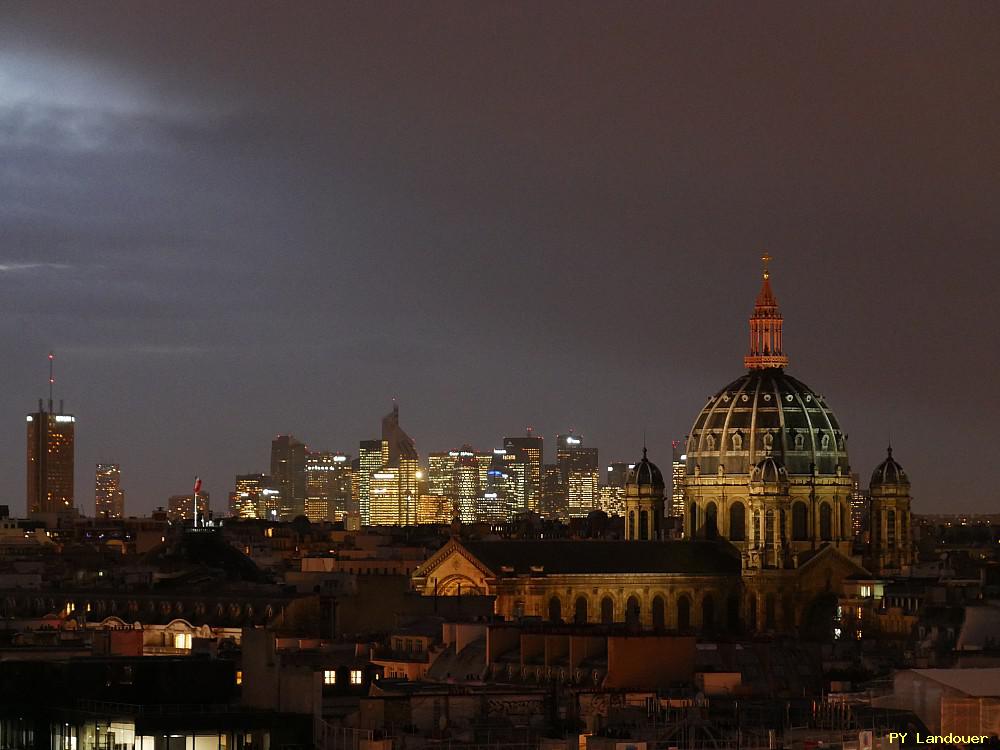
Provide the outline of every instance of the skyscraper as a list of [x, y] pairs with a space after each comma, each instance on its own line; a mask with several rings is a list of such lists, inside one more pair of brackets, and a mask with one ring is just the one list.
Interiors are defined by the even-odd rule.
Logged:
[[[541, 496], [541, 468], [543, 459], [544, 445], [543, 437], [534, 436], [532, 428], [528, 427], [526, 436], [518, 437], [505, 437], [503, 443], [504, 449], [515, 456], [515, 463], [523, 465], [520, 469], [511, 467], [511, 471], [518, 479], [518, 494], [516, 500], [516, 510], [528, 510], [538, 512]], [[518, 474], [523, 474], [523, 482], [520, 478]]]
[[111, 463], [100, 463], [96, 465], [95, 478], [95, 518], [119, 519], [124, 517], [124, 494], [120, 486], [120, 465]]
[[230, 516], [238, 518], [252, 519], [257, 518], [275, 520], [281, 511], [281, 491], [275, 488], [272, 478], [268, 475], [258, 474], [236, 475], [234, 491], [230, 495]]
[[[192, 501], [193, 493], [171, 496], [168, 500], [168, 506], [167, 517], [170, 522], [181, 523], [193, 518]], [[198, 496], [198, 514], [199, 524], [209, 517], [209, 504], [210, 496], [207, 491], [199, 491]]]
[[358, 490], [358, 503], [361, 523], [367, 526], [370, 522], [371, 512], [371, 487], [372, 475], [384, 466], [382, 440], [366, 440], [359, 443], [358, 470], [355, 477]]
[[370, 485], [370, 508], [369, 525], [401, 525], [403, 512], [400, 488], [399, 468], [386, 466], [371, 474]]
[[306, 480], [306, 446], [291, 435], [279, 435], [272, 441], [270, 472], [276, 489], [280, 491], [282, 504], [280, 516], [283, 520], [290, 520], [305, 513]]
[[396, 470], [398, 485], [397, 489], [398, 503], [397, 524], [404, 525], [416, 523], [416, 512], [419, 493], [418, 482], [422, 478], [417, 451], [413, 439], [400, 427], [398, 404], [394, 403], [392, 411], [382, 419], [382, 442], [388, 451], [383, 471]]
[[598, 453], [597, 448], [584, 448], [583, 438], [570, 432], [569, 434], [557, 436], [557, 460], [562, 480], [566, 488], [566, 507], [569, 516], [584, 516], [598, 507], [599, 488]]
[[455, 459], [454, 474], [454, 482], [455, 504], [458, 516], [462, 523], [471, 523], [477, 521], [477, 507], [480, 494], [480, 467], [477, 459], [477, 455], [470, 446], [466, 445], [459, 451], [452, 452]]
[[71, 513], [74, 509], [74, 463], [75, 417], [64, 413], [61, 401], [59, 413], [54, 413], [51, 397], [46, 409], [40, 399], [38, 411], [27, 416], [27, 489], [26, 507], [29, 515], [56, 513]]
[[625, 509], [625, 488], [629, 472], [635, 465], [623, 462], [615, 462], [607, 466], [607, 484], [600, 487], [598, 505], [599, 509], [610, 515], [623, 516]]
[[306, 490], [305, 515], [312, 521], [340, 521], [347, 511], [351, 493], [351, 462], [348, 456], [342, 453], [322, 452], [309, 452], [306, 462]]
[[684, 511], [684, 490], [686, 470], [686, 455], [681, 441], [673, 440], [672, 445], [672, 485], [670, 506], [667, 510], [669, 514], [680, 520], [674, 521], [675, 527], [683, 523]]

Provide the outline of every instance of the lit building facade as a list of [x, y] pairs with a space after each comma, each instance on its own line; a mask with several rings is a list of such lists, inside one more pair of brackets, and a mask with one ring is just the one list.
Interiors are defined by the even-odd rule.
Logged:
[[95, 517], [105, 519], [120, 519], [124, 517], [124, 493], [121, 488], [121, 473], [119, 464], [109, 463], [98, 463], [95, 469]]
[[272, 441], [271, 451], [270, 475], [281, 496], [282, 506], [280, 514], [281, 520], [290, 520], [305, 513], [306, 483], [306, 455], [308, 450], [304, 444], [290, 435], [279, 435]]
[[403, 525], [404, 510], [400, 495], [400, 475], [398, 467], [383, 467], [377, 471], [371, 474], [370, 487], [370, 525]]
[[[182, 495], [173, 495], [168, 499], [167, 508], [167, 520], [173, 523], [181, 523], [193, 518], [192, 505], [193, 493]], [[206, 491], [199, 491], [198, 496], [198, 521], [209, 518], [210, 504], [210, 494]]]
[[584, 448], [582, 436], [571, 433], [557, 436], [557, 463], [566, 492], [566, 514], [570, 517], [581, 517], [598, 508], [599, 492], [599, 460], [597, 448]]
[[348, 510], [352, 490], [351, 481], [352, 477], [351, 460], [347, 455], [342, 453], [313, 451], [308, 453], [306, 460], [306, 490], [305, 515], [311, 521], [340, 521]]
[[372, 476], [375, 472], [380, 471], [385, 464], [382, 440], [366, 440], [359, 443], [358, 469], [355, 476], [355, 483], [358, 489], [357, 496], [361, 524], [369, 525], [371, 516], [371, 486]]
[[29, 515], [71, 513], [75, 511], [74, 494], [75, 416], [62, 413], [54, 413], [50, 399], [47, 411], [39, 400], [39, 411], [27, 416], [27, 490], [26, 507]]
[[670, 504], [668, 510], [670, 515], [677, 519], [675, 524], [679, 523], [682, 529], [684, 513], [684, 489], [687, 457], [684, 451], [683, 442], [675, 440], [672, 444], [672, 469], [671, 474], [672, 480]]
[[273, 479], [268, 475], [257, 473], [253, 474], [236, 475], [234, 491], [230, 495], [229, 513], [231, 517], [245, 519], [260, 519], [277, 520], [281, 512], [282, 505], [280, 491], [275, 486]]
[[464, 446], [462, 450], [453, 452], [455, 461], [454, 474], [454, 484], [455, 502], [458, 518], [464, 523], [474, 523], [477, 519], [477, 507], [480, 494], [480, 466], [475, 452], [468, 446]]
[[516, 506], [517, 511], [525, 510], [539, 512], [542, 488], [541, 470], [544, 452], [544, 441], [542, 437], [535, 436], [529, 427], [526, 435], [517, 437], [504, 437], [503, 448], [511, 457], [512, 471], [518, 479]]

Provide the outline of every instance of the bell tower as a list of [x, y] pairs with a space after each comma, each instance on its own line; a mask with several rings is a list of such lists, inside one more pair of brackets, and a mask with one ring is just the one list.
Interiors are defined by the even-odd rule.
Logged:
[[642, 541], [657, 540], [662, 538], [665, 485], [662, 474], [656, 465], [649, 461], [644, 446], [642, 459], [630, 470], [626, 483], [625, 507], [626, 529], [626, 541]]
[[904, 567], [911, 565], [914, 557], [910, 526], [911, 522], [910, 511], [911, 500], [909, 479], [899, 464], [894, 460], [892, 447], [888, 446], [886, 459], [873, 471], [870, 486], [870, 539], [868, 567], [875, 574], [898, 572]]

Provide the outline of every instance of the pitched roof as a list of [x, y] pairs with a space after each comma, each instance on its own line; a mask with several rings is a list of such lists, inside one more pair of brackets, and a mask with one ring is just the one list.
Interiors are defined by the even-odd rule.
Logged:
[[695, 575], [740, 575], [740, 560], [735, 548], [727, 543], [695, 540], [654, 542], [587, 540], [501, 540], [497, 541], [464, 541], [460, 543], [469, 553], [498, 575], [504, 572], [527, 574], [535, 568], [550, 574], [637, 573], [673, 573]]

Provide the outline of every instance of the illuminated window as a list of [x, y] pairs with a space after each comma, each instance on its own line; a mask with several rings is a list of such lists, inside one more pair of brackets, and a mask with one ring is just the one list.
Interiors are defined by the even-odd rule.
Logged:
[[241, 670], [237, 670], [236, 673], [235, 678], [237, 686], [238, 685], [242, 685], [243, 678], [243, 674]]
[[191, 633], [176, 633], [174, 636], [174, 647], [178, 649], [191, 649]]
[[358, 685], [362, 684], [362, 674], [361, 670], [351, 670], [350, 675], [350, 681], [352, 685]]
[[336, 685], [336, 670], [324, 670], [324, 685]]

